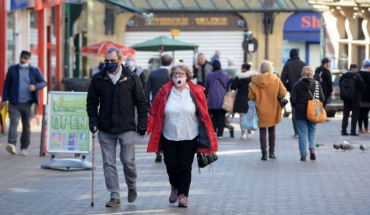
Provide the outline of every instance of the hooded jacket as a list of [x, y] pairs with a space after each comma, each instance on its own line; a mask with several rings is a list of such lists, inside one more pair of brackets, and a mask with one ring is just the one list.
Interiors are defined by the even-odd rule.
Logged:
[[217, 70], [217, 71], [210, 72], [207, 76], [205, 84], [205, 94], [208, 95], [208, 108], [211, 109], [222, 109], [223, 99], [227, 92], [229, 83], [229, 77], [227, 73], [221, 70]]
[[303, 67], [307, 64], [300, 60], [301, 59], [297, 56], [293, 56], [285, 63], [281, 76], [281, 80], [285, 87], [289, 92], [292, 92], [293, 87], [296, 82], [302, 77], [301, 75]]
[[[316, 86], [315, 81], [313, 78], [302, 78], [294, 85], [293, 90], [290, 99], [290, 101], [292, 105], [295, 109], [295, 118], [299, 120], [307, 120], [307, 105], [309, 100], [312, 100], [315, 90]], [[324, 102], [325, 98], [325, 96], [322, 89], [322, 87], [318, 82], [319, 86], [319, 97], [321, 102]]]
[[249, 99], [256, 102], [256, 106], [258, 118], [258, 124], [260, 128], [272, 127], [281, 122], [281, 108], [277, 98], [279, 96], [285, 97], [287, 92], [286, 89], [280, 80], [275, 74], [271, 73], [265, 73], [267, 74], [262, 74], [252, 77], [252, 81], [249, 85]]
[[256, 71], [253, 71], [249, 70], [251, 71], [241, 72], [237, 72], [235, 78], [232, 83], [231, 88], [233, 90], [237, 90], [236, 97], [235, 95], [235, 100], [233, 110], [234, 113], [247, 113], [249, 107], [248, 106], [249, 97], [248, 99], [249, 88], [249, 84], [251, 81], [251, 77], [260, 74]]
[[[187, 81], [190, 88], [190, 93], [196, 107], [196, 114], [199, 124], [199, 136], [197, 146], [197, 152], [208, 153], [214, 152], [218, 150], [217, 139], [213, 127], [211, 119], [208, 112], [206, 99], [204, 93], [204, 89], [202, 86], [196, 85], [191, 81]], [[158, 93], [153, 102], [147, 124], [147, 132], [148, 134], [152, 133], [148, 144], [147, 153], [162, 151], [163, 149], [163, 138], [162, 131], [163, 127], [164, 113], [166, 105], [167, 99], [171, 90], [174, 85], [173, 81], [170, 81], [160, 89]]]
[[356, 83], [355, 88], [355, 99], [351, 102], [355, 103], [360, 102], [360, 92], [364, 90], [366, 86], [362, 78], [358, 72], [355, 72], [351, 70], [348, 70], [343, 72], [339, 82], [339, 86], [341, 86], [342, 81], [345, 79], [350, 79], [354, 78]]

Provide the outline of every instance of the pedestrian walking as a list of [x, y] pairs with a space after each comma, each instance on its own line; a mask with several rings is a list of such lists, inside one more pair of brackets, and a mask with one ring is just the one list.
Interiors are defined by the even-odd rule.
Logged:
[[[360, 113], [358, 121], [359, 129], [359, 133], [370, 133], [370, 131], [368, 125], [369, 118], [368, 116], [370, 109], [370, 59], [367, 59], [363, 61], [363, 65], [362, 69], [358, 72], [359, 74], [362, 78], [365, 84], [365, 88], [361, 93], [361, 106]], [[362, 125], [363, 123], [364, 127]]]
[[[110, 201], [106, 203], [106, 207], [117, 207], [121, 205], [119, 180], [116, 165], [116, 153], [117, 141], [120, 145], [120, 159], [123, 166], [123, 170], [128, 190], [128, 202], [132, 203], [137, 199], [136, 180], [137, 176], [135, 160], [135, 135], [144, 136], [146, 132], [147, 117], [148, 111], [147, 103], [139, 76], [127, 69], [122, 63], [123, 59], [122, 54], [119, 49], [114, 47], [108, 49], [105, 54], [105, 66], [103, 70], [93, 76], [89, 88], [87, 98], [87, 111], [89, 119], [90, 130], [93, 134], [99, 130], [98, 137], [100, 144], [102, 153], [104, 174], [107, 189], [110, 193]], [[135, 107], [137, 108], [138, 124], [136, 128], [135, 121]]]
[[213, 64], [213, 61], [216, 60], [220, 61], [220, 51], [218, 50], [216, 50], [214, 55], [211, 59], [211, 63]]
[[351, 121], [351, 127], [350, 136], [360, 136], [356, 132], [356, 126], [360, 112], [361, 108], [361, 102], [360, 91], [364, 90], [366, 86], [362, 78], [359, 73], [351, 70], [346, 70], [348, 71], [343, 72], [341, 78], [339, 82], [340, 90], [340, 97], [343, 102], [343, 110], [342, 127], [341, 136], [348, 136], [347, 130], [349, 114], [352, 112]]
[[197, 61], [194, 63], [193, 68], [194, 76], [196, 79], [196, 83], [199, 85], [204, 86], [205, 81], [208, 74], [213, 71], [212, 65], [213, 64], [208, 61], [207, 61], [205, 56], [203, 53], [199, 53], [197, 57]]
[[357, 64], [351, 64], [349, 70], [351, 70], [355, 72], [358, 72], [358, 68]]
[[156, 152], [159, 150], [164, 152], [164, 159], [171, 188], [171, 193], [169, 199], [170, 204], [178, 202], [178, 207], [188, 207], [188, 200], [191, 181], [191, 170], [195, 152], [210, 153], [214, 152], [218, 150], [217, 141], [208, 112], [206, 100], [203, 87], [195, 84], [191, 81], [193, 74], [189, 67], [184, 65], [177, 65], [172, 68], [170, 74], [172, 81], [163, 86], [154, 101], [151, 109], [147, 125], [147, 134], [152, 133], [148, 145], [147, 153]]
[[2, 101], [0, 107], [0, 111], [8, 103], [8, 110], [10, 119], [10, 123], [8, 135], [8, 142], [6, 149], [9, 153], [15, 155], [16, 153], [17, 131], [20, 118], [22, 122], [22, 132], [20, 140], [20, 148], [22, 157], [28, 155], [27, 149], [30, 145], [31, 125], [30, 125], [32, 105], [35, 104], [39, 105], [39, 90], [43, 89], [46, 85], [46, 83], [39, 68], [31, 65], [31, 53], [28, 51], [22, 51], [20, 55], [19, 63], [15, 65], [10, 66], [7, 73], [4, 84]]
[[232, 82], [236, 74], [237, 70], [235, 67], [235, 64], [233, 56], [232, 58], [231, 56], [228, 60], [228, 65], [224, 71], [227, 72], [228, 75], [230, 79], [230, 82]]
[[267, 131], [268, 129], [269, 149], [269, 158], [276, 159], [275, 152], [275, 125], [281, 122], [281, 107], [278, 101], [278, 96], [285, 97], [287, 91], [283, 84], [280, 80], [273, 72], [274, 71], [273, 67], [272, 62], [265, 60], [261, 63], [260, 70], [261, 75], [253, 76], [252, 80], [249, 86], [249, 99], [255, 101], [256, 105], [258, 119], [258, 123], [260, 135], [260, 142], [261, 146], [262, 156], [261, 160], [267, 160], [267, 138], [266, 140]]
[[249, 97], [248, 99], [249, 88], [249, 84], [251, 81], [252, 77], [259, 74], [257, 71], [254, 71], [250, 70], [251, 66], [250, 64], [243, 64], [241, 68], [241, 72], [237, 72], [231, 86], [231, 90], [237, 91], [236, 92], [235, 100], [233, 110], [234, 113], [239, 113], [240, 117], [240, 126], [242, 133], [241, 139], [247, 139], [247, 132], [249, 136], [249, 138], [252, 134], [251, 130], [246, 131], [246, 130], [243, 125], [243, 121], [248, 111], [249, 106], [248, 105]]
[[223, 132], [225, 125], [225, 115], [226, 111], [222, 107], [224, 97], [227, 92], [229, 81], [228, 74], [221, 69], [221, 64], [219, 60], [214, 60], [213, 65], [213, 71], [207, 75], [205, 86], [205, 92], [208, 97], [208, 108], [210, 112], [212, 119], [213, 126], [215, 131], [217, 131], [217, 137], [222, 140], [223, 137]]
[[[281, 80], [288, 92], [291, 94], [294, 85], [301, 77], [301, 73], [304, 66], [307, 64], [300, 60], [297, 49], [291, 49], [290, 54], [290, 59], [285, 63], [281, 76]], [[298, 132], [296, 124], [295, 115], [295, 110], [293, 106], [292, 109], [292, 120], [294, 132], [293, 138], [298, 138]]]
[[316, 160], [315, 150], [316, 144], [316, 123], [312, 122], [307, 119], [307, 111], [308, 101], [313, 99], [316, 87], [316, 82], [319, 86], [319, 97], [321, 102], [325, 102], [325, 96], [323, 92], [323, 88], [318, 81], [314, 80], [313, 75], [313, 71], [311, 67], [305, 66], [302, 70], [302, 78], [294, 85], [290, 99], [292, 105], [296, 111], [295, 117], [296, 117], [297, 128], [299, 133], [299, 148], [301, 157], [301, 161], [306, 161], [307, 151], [307, 139], [308, 137], [310, 156], [310, 160]]
[[[149, 108], [153, 102], [157, 94], [162, 87], [162, 86], [166, 84], [171, 80], [169, 75], [170, 71], [170, 64], [171, 66], [173, 60], [171, 56], [167, 54], [166, 54], [161, 57], [161, 65], [159, 69], [151, 71], [148, 77], [147, 82], [145, 88], [145, 94], [148, 102]], [[162, 158], [163, 156], [161, 151], [158, 151], [156, 155], [155, 162], [162, 162]], [[151, 100], [150, 98], [151, 95]]]
[[321, 62], [322, 63], [321, 66], [316, 68], [314, 76], [314, 79], [319, 82], [321, 86], [325, 97], [325, 101], [323, 103], [324, 109], [329, 99], [330, 98], [333, 91], [332, 76], [332, 75], [329, 69], [330, 67], [330, 61], [328, 58], [324, 58]]
[[146, 80], [145, 74], [142, 68], [136, 65], [136, 60], [135, 55], [131, 55], [131, 54], [127, 56], [126, 61], [126, 65], [130, 71], [131, 71], [138, 75], [141, 81], [143, 88], [145, 87], [146, 83], [145, 78]]

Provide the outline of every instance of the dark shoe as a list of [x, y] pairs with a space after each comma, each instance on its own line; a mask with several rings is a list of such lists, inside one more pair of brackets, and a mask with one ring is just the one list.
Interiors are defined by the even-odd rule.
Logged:
[[132, 189], [129, 189], [128, 194], [128, 201], [129, 203], [133, 203], [137, 198], [137, 193], [136, 188]]
[[269, 158], [272, 159], [276, 159], [276, 157], [273, 151], [272, 151], [270, 152], [269, 153]]
[[342, 132], [341, 135], [344, 136], [348, 136], [350, 135], [346, 132]]
[[188, 207], [188, 202], [187, 197], [183, 194], [182, 193], [179, 197], [178, 202], [178, 207]]
[[105, 206], [108, 207], [120, 207], [120, 199], [116, 199], [113, 198], [111, 199], [110, 200], [108, 203], [107, 202]]
[[263, 154], [262, 152], [262, 156], [261, 160], [267, 160], [267, 153], [265, 151]]
[[178, 194], [178, 189], [171, 187], [171, 193], [169, 198], [169, 202], [171, 203], [175, 203], [177, 202], [179, 197]]
[[316, 160], [315, 151], [315, 149], [310, 149], [310, 160]]
[[306, 161], [306, 156], [301, 156], [301, 160], [300, 158], [301, 161]]
[[230, 131], [230, 137], [233, 138], [234, 138], [234, 128], [235, 127], [231, 126]]
[[355, 133], [351, 133], [350, 136], [359, 136], [359, 134]]
[[162, 152], [158, 152], [157, 151], [156, 156], [155, 162], [162, 162]]

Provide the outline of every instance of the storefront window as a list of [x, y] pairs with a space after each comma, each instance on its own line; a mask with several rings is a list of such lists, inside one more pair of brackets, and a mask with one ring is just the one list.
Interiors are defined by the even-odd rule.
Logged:
[[18, 60], [16, 59], [15, 46], [15, 38], [16, 34], [15, 23], [15, 12], [9, 12], [7, 15], [7, 55], [6, 53], [7, 59], [7, 63], [6, 67], [8, 67], [15, 64]]
[[357, 60], [358, 58], [357, 64], [359, 68], [362, 68], [362, 63], [364, 59], [365, 61], [366, 55], [366, 47], [364, 46], [358, 46], [358, 56]]
[[358, 40], [364, 40], [365, 38], [364, 31], [363, 33], [362, 26], [363, 18], [358, 18]]

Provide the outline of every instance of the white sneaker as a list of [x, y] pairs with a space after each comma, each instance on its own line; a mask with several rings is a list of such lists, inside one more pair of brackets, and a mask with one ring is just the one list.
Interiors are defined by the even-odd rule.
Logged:
[[253, 136], [254, 132], [255, 131], [249, 130], [248, 131], [248, 138], [251, 138]]
[[219, 136], [218, 139], [223, 139], [223, 137], [221, 136]]
[[21, 155], [23, 156], [27, 156], [28, 154], [27, 149], [21, 149]]
[[6, 149], [10, 154], [15, 155], [16, 153], [16, 149], [15, 145], [12, 144], [8, 144], [6, 147]]
[[241, 137], [241, 139], [246, 140], [247, 138], [247, 134], [243, 134]]

